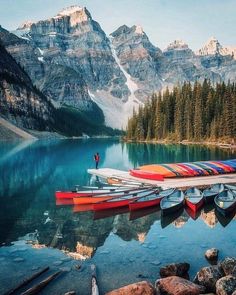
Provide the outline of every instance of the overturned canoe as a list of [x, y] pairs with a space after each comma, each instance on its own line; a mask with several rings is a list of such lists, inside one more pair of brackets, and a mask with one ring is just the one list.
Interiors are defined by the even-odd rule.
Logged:
[[129, 172], [131, 176], [137, 177], [138, 178], [154, 180], [159, 181], [163, 181], [164, 179], [164, 177], [162, 175], [155, 172], [150, 171], [146, 171], [137, 169], [131, 169]]
[[236, 172], [236, 159], [230, 159], [232, 160], [218, 161], [199, 161], [182, 163], [162, 164], [152, 164], [140, 166], [138, 170], [142, 170], [148, 172], [156, 173], [157, 175], [161, 175], [165, 178], [185, 177], [202, 176], [214, 175], [230, 173]]

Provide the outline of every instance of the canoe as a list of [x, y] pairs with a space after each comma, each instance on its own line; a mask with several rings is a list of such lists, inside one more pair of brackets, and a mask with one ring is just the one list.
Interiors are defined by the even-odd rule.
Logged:
[[138, 187], [143, 186], [145, 185], [141, 182], [138, 182], [126, 180], [114, 177], [109, 177], [106, 179], [108, 184], [115, 186], [119, 185], [123, 186], [127, 187], [125, 186]]
[[216, 174], [221, 174], [225, 173], [224, 169], [222, 167], [218, 166], [213, 163], [209, 161], [210, 162], [204, 161], [203, 163], [208, 166], [212, 168], [219, 173]]
[[176, 170], [179, 174], [178, 176], [185, 177], [193, 176], [193, 174], [189, 172], [189, 170], [182, 166], [182, 168], [180, 165], [176, 164], [168, 164], [169, 168], [170, 166], [171, 168]]
[[197, 220], [198, 218], [201, 214], [201, 210], [195, 211], [191, 210], [189, 207], [185, 207], [185, 210], [187, 213], [193, 220]]
[[161, 200], [160, 205], [162, 212], [162, 214], [168, 214], [172, 212], [176, 211], [182, 207], [184, 203], [184, 195], [182, 191], [178, 190], [174, 190], [170, 195], [166, 196]]
[[234, 169], [229, 165], [228, 165], [225, 163], [218, 161], [212, 161], [212, 163], [219, 167], [223, 168], [225, 172], [223, 173], [229, 173], [234, 171]]
[[155, 172], [148, 171], [136, 169], [133, 169], [129, 170], [130, 175], [138, 178], [153, 180], [160, 181], [164, 181], [164, 177], [162, 175]]
[[199, 176], [204, 176], [209, 174], [207, 173], [206, 175], [206, 171], [192, 163], [183, 163], [184, 165], [196, 171], [198, 177]]
[[214, 200], [216, 208], [220, 213], [224, 215], [228, 215], [230, 213], [234, 212], [234, 211], [236, 208], [236, 195], [235, 195], [229, 190], [225, 190], [217, 195]]
[[117, 198], [113, 198], [109, 200], [103, 201], [96, 203], [93, 204], [93, 209], [94, 211], [105, 210], [114, 208], [118, 208], [128, 206], [130, 202], [135, 200], [141, 197], [150, 195], [151, 194], [154, 192], [149, 189], [148, 191], [142, 191], [138, 193], [134, 194], [130, 194]]
[[199, 175], [197, 171], [190, 167], [186, 165], [181, 163], [177, 163], [178, 166], [183, 168], [188, 171], [189, 177], [196, 176], [198, 176]]
[[209, 175], [217, 175], [219, 174], [217, 170], [217, 169], [214, 168], [209, 166], [208, 164], [207, 166], [207, 162], [194, 162], [195, 164], [199, 166], [203, 169], [207, 171]]
[[199, 189], [192, 187], [194, 188], [189, 188], [185, 193], [185, 203], [188, 208], [195, 212], [196, 212], [203, 206], [204, 202], [204, 198], [202, 193]]
[[220, 193], [213, 190], [211, 189], [213, 188], [208, 188], [204, 190], [203, 189], [203, 194], [204, 200], [206, 204], [210, 204], [210, 203], [214, 202], [214, 200], [215, 196], [219, 194]]
[[161, 165], [153, 164], [152, 165], [148, 165], [140, 166], [139, 169], [141, 170], [153, 172], [157, 173], [161, 175], [165, 178], [169, 178], [176, 177], [176, 173], [174, 173], [169, 169], [168, 169], [165, 167]]
[[233, 185], [225, 184], [224, 186], [226, 187], [224, 188], [232, 191], [236, 191], [236, 185]]
[[228, 163], [224, 161], [218, 161], [219, 164], [223, 165], [224, 169], [227, 169], [228, 172], [235, 172], [235, 168], [231, 165], [233, 164], [230, 164], [228, 161]]
[[218, 193], [219, 193], [225, 190], [224, 184], [220, 183], [216, 183], [218, 184], [211, 185], [211, 187], [210, 187], [212, 191], [214, 191]]
[[157, 206], [159, 205], [161, 200], [164, 197], [160, 195], [159, 196], [159, 191], [155, 191], [157, 192], [154, 192], [150, 195], [143, 197], [140, 198], [133, 201], [129, 203], [129, 210], [132, 211], [143, 209], [149, 207]]
[[231, 166], [236, 172], [236, 160], [234, 159], [231, 160], [229, 160], [221, 161], [224, 163]]
[[159, 192], [159, 195], [163, 197], [169, 196], [171, 194], [177, 189], [173, 188], [169, 188], [171, 189], [166, 189]]
[[129, 195], [137, 195], [138, 193], [145, 192], [151, 189], [147, 189], [136, 189], [119, 191], [113, 192], [106, 194], [97, 194], [86, 196], [75, 197], [74, 196], [73, 201], [75, 205], [89, 204], [93, 204], [105, 201], [112, 199], [123, 197]]
[[96, 189], [78, 190], [64, 192], [62, 191], [56, 191], [55, 196], [57, 198], [61, 198], [65, 199], [66, 198], [70, 199], [77, 197], [82, 197], [98, 195], [111, 194], [115, 194], [124, 192], [127, 193], [132, 190], [136, 190], [139, 188], [133, 188], [135, 187], [130, 188], [124, 187], [112, 187], [108, 189], [102, 189], [100, 188]]

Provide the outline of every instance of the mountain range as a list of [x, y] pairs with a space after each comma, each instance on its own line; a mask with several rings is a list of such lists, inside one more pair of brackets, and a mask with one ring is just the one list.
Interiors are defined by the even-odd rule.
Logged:
[[[36, 22], [27, 22], [20, 26], [16, 31], [9, 32], [0, 26], [1, 54], [4, 47], [24, 73], [22, 75], [27, 81], [32, 80], [32, 86], [44, 99], [44, 107], [41, 113], [43, 118], [50, 121], [53, 110], [67, 109], [79, 112], [89, 119], [95, 118], [95, 122], [115, 128], [125, 128], [128, 118], [136, 107], [143, 103], [153, 92], [160, 91], [168, 86], [170, 90], [175, 84], [187, 81], [194, 82], [198, 80], [210, 79], [214, 83], [222, 81], [236, 81], [236, 47], [223, 47], [216, 38], [211, 38], [202, 48], [195, 52], [189, 48], [187, 44], [180, 40], [175, 40], [163, 51], [152, 44], [142, 27], [135, 25], [131, 27], [123, 25], [108, 36], [102, 29], [99, 23], [94, 20], [86, 7], [72, 6], [63, 10], [53, 17]], [[26, 124], [22, 124], [26, 127], [37, 128]], [[15, 73], [16, 69], [11, 69]]]

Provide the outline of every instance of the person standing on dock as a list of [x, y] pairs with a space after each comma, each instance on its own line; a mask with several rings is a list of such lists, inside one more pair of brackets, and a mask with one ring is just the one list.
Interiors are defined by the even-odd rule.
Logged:
[[96, 169], [98, 169], [98, 165], [100, 160], [100, 158], [98, 151], [94, 156], [95, 163], [96, 165]]

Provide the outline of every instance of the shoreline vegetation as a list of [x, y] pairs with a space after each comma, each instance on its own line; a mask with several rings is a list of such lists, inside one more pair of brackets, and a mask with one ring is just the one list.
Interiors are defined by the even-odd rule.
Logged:
[[225, 84], [224, 82], [214, 85], [207, 79], [203, 83], [195, 82], [193, 86], [190, 82], [186, 82], [182, 85], [175, 86], [171, 92], [168, 88], [162, 93], [154, 94], [144, 105], [133, 111], [133, 116], [129, 119], [126, 132], [125, 140], [129, 141], [144, 142], [154, 142], [169, 143], [171, 142], [189, 144], [212, 144], [227, 147], [235, 147], [236, 143], [236, 122], [234, 118], [236, 111], [236, 83], [231, 83]]

